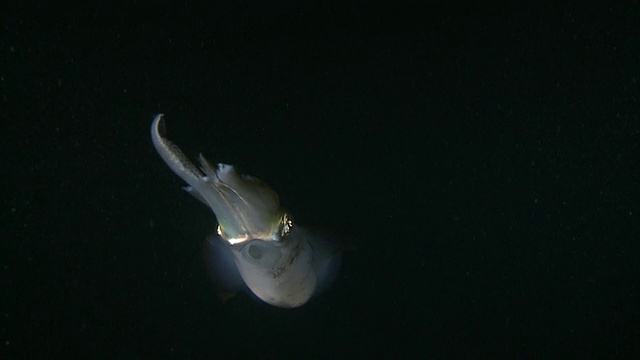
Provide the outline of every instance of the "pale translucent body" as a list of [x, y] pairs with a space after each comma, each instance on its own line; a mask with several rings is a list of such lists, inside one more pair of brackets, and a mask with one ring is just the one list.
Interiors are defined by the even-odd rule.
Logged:
[[154, 119], [151, 128], [151, 137], [155, 148], [168, 167], [189, 185], [186, 190], [212, 209], [218, 221], [218, 236], [208, 237], [206, 245], [208, 266], [218, 287], [225, 292], [236, 292], [245, 286], [259, 298], [270, 304], [281, 307], [296, 307], [305, 304], [312, 296], [328, 286], [335, 276], [341, 260], [336, 247], [318, 235], [294, 225], [290, 217], [281, 206], [277, 194], [257, 178], [238, 174], [232, 165], [220, 164], [215, 168], [200, 154], [200, 169], [188, 160], [179, 148], [165, 137], [164, 115], [159, 113]]

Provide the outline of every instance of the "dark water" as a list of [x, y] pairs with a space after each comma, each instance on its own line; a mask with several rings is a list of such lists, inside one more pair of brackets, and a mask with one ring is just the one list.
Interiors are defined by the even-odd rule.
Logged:
[[[407, 357], [542, 358], [565, 355], [607, 357], [638, 354], [640, 337], [639, 154], [640, 122], [638, 4], [595, 7], [487, 4], [431, 4], [422, 10], [407, 5], [338, 1], [325, 3], [295, 2], [258, 6], [205, 6], [186, 2], [174, 7], [116, 8], [109, 4], [73, 8], [10, 6], [3, 16], [1, 77], [3, 126], [4, 206], [1, 255], [3, 272], [2, 352], [13, 358], [87, 357], [122, 358], [216, 358], [224, 356], [263, 358]], [[282, 310], [243, 295], [221, 305], [204, 271], [201, 244], [217, 225], [211, 211], [179, 189], [183, 184], [154, 153], [149, 136], [150, 121], [158, 112], [165, 112], [169, 134], [193, 159], [200, 151], [213, 161], [228, 162], [274, 186], [299, 223], [330, 228], [356, 244], [346, 255], [342, 273], [329, 291], [298, 310]]]

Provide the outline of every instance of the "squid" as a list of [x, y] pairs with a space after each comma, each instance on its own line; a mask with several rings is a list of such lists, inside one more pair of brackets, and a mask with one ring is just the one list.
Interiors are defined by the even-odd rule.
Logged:
[[188, 184], [184, 189], [211, 209], [217, 220], [216, 233], [206, 238], [204, 247], [206, 265], [220, 295], [225, 298], [243, 290], [248, 290], [261, 300], [271, 305], [283, 308], [295, 308], [303, 305], [316, 295], [327, 289], [337, 276], [341, 261], [341, 252], [335, 241], [318, 232], [306, 229], [295, 224], [292, 215], [281, 206], [278, 195], [266, 184], [256, 177], [240, 174], [234, 166], [221, 163], [214, 167], [201, 153], [199, 157], [199, 166], [194, 165], [174, 143], [167, 139], [166, 134], [164, 115], [159, 113], [154, 119], [151, 126], [151, 138], [156, 151], [171, 170]]

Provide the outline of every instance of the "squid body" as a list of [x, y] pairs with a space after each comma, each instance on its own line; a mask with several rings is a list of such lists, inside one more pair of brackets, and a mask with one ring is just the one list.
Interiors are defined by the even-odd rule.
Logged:
[[212, 165], [203, 156], [199, 156], [199, 167], [195, 166], [178, 147], [165, 137], [164, 114], [159, 114], [154, 118], [151, 128], [151, 136], [153, 144], [158, 153], [171, 170], [188, 184], [185, 190], [209, 207], [213, 211], [218, 222], [217, 234], [209, 236], [205, 242], [205, 259], [210, 273], [221, 295], [230, 295], [247, 288], [261, 300], [277, 307], [290, 308], [302, 306], [312, 297], [328, 287], [334, 279], [340, 265], [341, 256], [336, 245], [319, 234], [294, 225], [291, 215], [281, 207], [278, 195], [263, 182], [254, 177], [239, 174], [233, 166], [224, 164]]

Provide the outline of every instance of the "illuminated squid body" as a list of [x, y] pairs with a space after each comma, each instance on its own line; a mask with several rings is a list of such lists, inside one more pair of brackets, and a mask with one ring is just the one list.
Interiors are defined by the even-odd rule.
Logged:
[[179, 148], [165, 137], [164, 114], [158, 114], [153, 121], [151, 128], [151, 137], [155, 148], [168, 167], [189, 185], [185, 190], [212, 209], [218, 221], [217, 234], [206, 238], [205, 249], [207, 266], [221, 294], [232, 294], [247, 288], [260, 299], [272, 305], [285, 308], [291, 308], [303, 305], [313, 296], [328, 287], [335, 277], [340, 263], [340, 255], [334, 245], [317, 234], [294, 225], [291, 217], [281, 206], [277, 194], [256, 177], [238, 174], [233, 166], [224, 164], [213, 167], [201, 154], [199, 158], [200, 168], [196, 167], [182, 152]]

